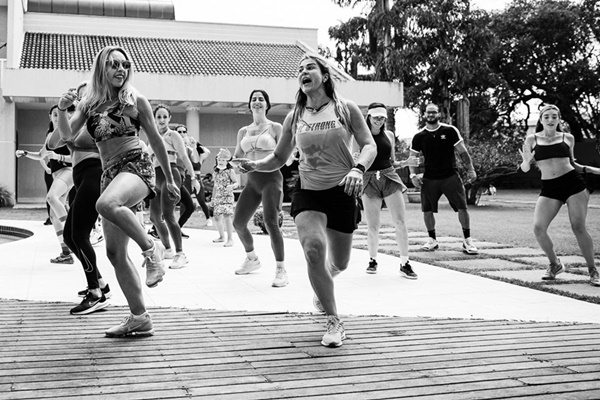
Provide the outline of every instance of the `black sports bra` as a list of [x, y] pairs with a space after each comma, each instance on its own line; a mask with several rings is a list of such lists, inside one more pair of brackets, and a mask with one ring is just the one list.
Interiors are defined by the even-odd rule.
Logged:
[[558, 143], [550, 145], [539, 145], [537, 142], [537, 136], [535, 136], [536, 146], [531, 150], [535, 151], [534, 155], [534, 159], [538, 161], [555, 158], [570, 158], [570, 149], [568, 145], [564, 140], [564, 133], [563, 135], [562, 141]]
[[127, 115], [123, 112], [125, 105], [118, 103], [112, 109], [108, 109], [103, 112], [91, 114], [86, 121], [87, 129], [90, 134], [93, 138], [95, 142], [98, 142], [118, 137], [137, 136], [140, 128], [140, 123], [138, 119]]

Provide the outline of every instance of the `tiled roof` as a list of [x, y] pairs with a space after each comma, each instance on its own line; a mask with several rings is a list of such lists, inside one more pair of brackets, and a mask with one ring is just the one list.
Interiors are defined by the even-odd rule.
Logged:
[[95, 56], [100, 49], [107, 45], [120, 45], [130, 53], [137, 71], [151, 73], [161, 73], [179, 75], [218, 75], [292, 78], [297, 76], [298, 62], [305, 51], [297, 45], [179, 39], [101, 36], [27, 32], [25, 36], [20, 68], [75, 70], [90, 70]]

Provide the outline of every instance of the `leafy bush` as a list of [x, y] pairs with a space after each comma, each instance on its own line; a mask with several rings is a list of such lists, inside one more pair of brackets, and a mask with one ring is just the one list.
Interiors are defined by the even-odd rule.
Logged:
[[[255, 226], [261, 228], [262, 232], [266, 234], [268, 233], [266, 227], [264, 223], [264, 217], [262, 207], [255, 212], [255, 213], [253, 217], [253, 221]], [[281, 228], [283, 221], [284, 216], [283, 211], [279, 211], [278, 220], [278, 226]]]
[[0, 185], [0, 207], [13, 207], [14, 205], [13, 196], [12, 198], [12, 193], [7, 190], [4, 186]]

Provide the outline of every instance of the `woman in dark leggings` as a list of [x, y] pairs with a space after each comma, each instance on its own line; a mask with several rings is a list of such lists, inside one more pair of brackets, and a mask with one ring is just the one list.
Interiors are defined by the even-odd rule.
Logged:
[[[69, 248], [81, 262], [87, 282], [87, 289], [81, 291], [77, 294], [83, 298], [82, 302], [69, 311], [74, 315], [85, 315], [106, 308], [110, 303], [106, 300], [111, 296], [109, 286], [103, 279], [97, 267], [96, 254], [90, 240], [90, 235], [98, 217], [96, 202], [100, 195], [100, 181], [102, 173], [102, 167], [97, 146], [85, 128], [71, 138], [65, 137], [61, 138], [57, 129], [49, 140], [49, 146], [56, 147], [66, 144], [71, 152], [73, 167], [74, 196], [71, 202], [64, 228], [64, 240]], [[86, 85], [84, 82], [77, 89], [78, 98], [81, 98]]]
[[[265, 226], [271, 240], [271, 246], [276, 260], [276, 274], [272, 287], [285, 287], [288, 283], [288, 279], [284, 264], [284, 246], [282, 234], [279, 227], [279, 215], [283, 194], [283, 175], [277, 170], [272, 172], [254, 172], [248, 173], [247, 183], [240, 196], [235, 209], [233, 225], [246, 251], [246, 258], [241, 267], [234, 272], [239, 275], [247, 274], [260, 268], [261, 264], [254, 250], [253, 238], [247, 226], [250, 219], [262, 201]], [[273, 153], [282, 131], [282, 125], [269, 120], [266, 116], [270, 106], [268, 94], [262, 90], [254, 90], [250, 95], [248, 107], [252, 111], [253, 123], [240, 129], [238, 133], [235, 157], [249, 159], [255, 161], [262, 159]]]

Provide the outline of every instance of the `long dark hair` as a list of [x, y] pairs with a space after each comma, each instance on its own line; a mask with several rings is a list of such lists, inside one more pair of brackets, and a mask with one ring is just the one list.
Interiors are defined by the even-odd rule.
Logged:
[[267, 104], [267, 108], [265, 112], [266, 116], [271, 107], [269, 96], [266, 91], [265, 91], [261, 89], [256, 89], [251, 91], [248, 102], [248, 108], [251, 109], [251, 103], [253, 95], [256, 92], [260, 92], [263, 96]]
[[53, 110], [58, 108], [58, 105], [56, 104], [52, 106], [48, 113], [50, 118], [49, 124], [48, 128], [47, 133], [53, 132], [55, 129], [51, 118]]

